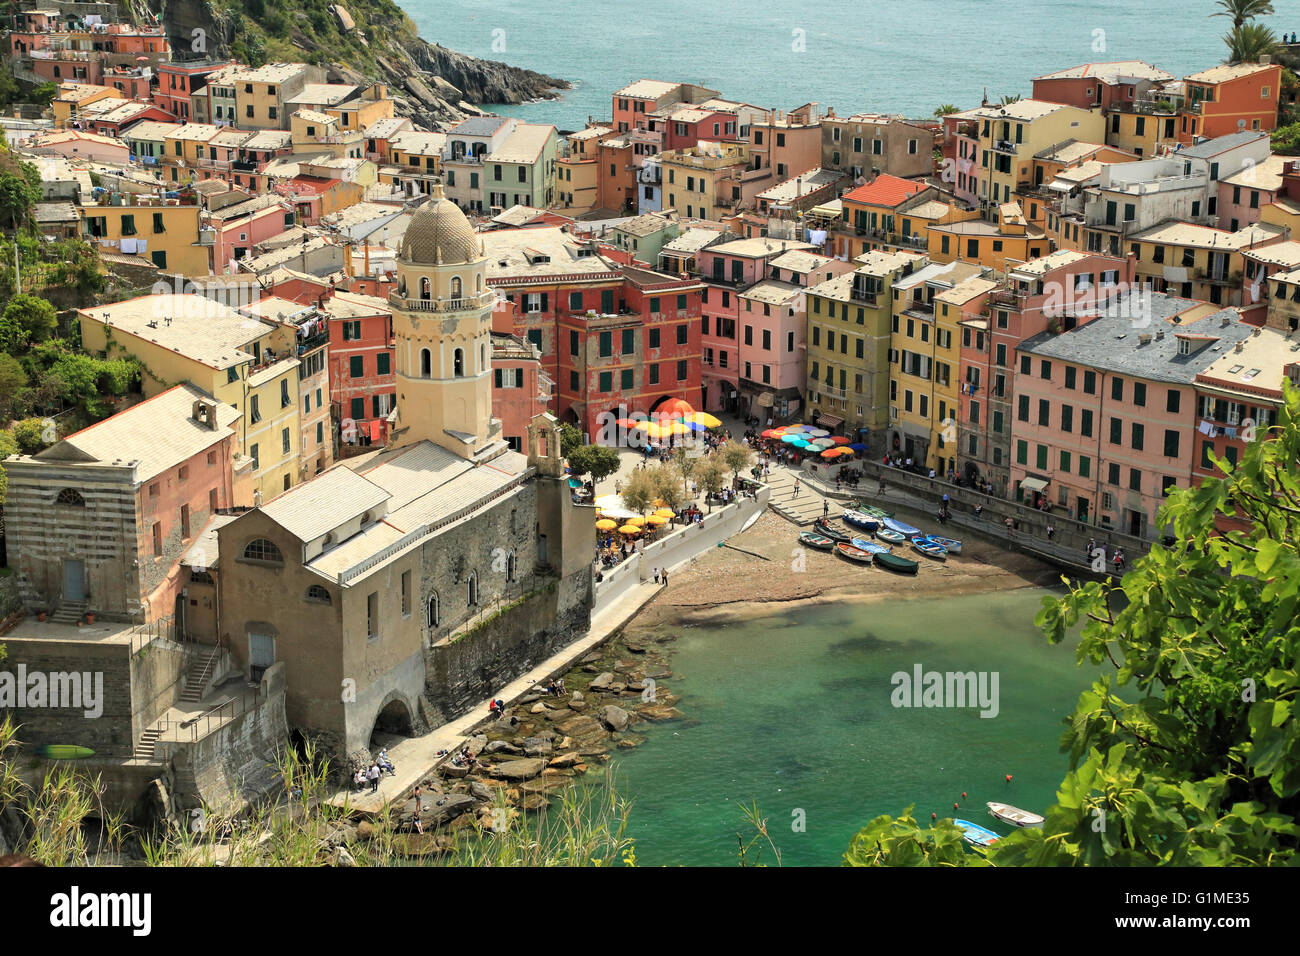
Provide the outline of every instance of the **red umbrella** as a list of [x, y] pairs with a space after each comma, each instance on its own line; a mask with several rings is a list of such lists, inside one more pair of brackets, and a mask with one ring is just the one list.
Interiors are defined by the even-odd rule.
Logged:
[[761, 433], [761, 438], [768, 439], [777, 438], [784, 434], [784, 429], [768, 429]]
[[633, 429], [641, 426], [645, 424], [645, 422], [628, 418], [616, 419], [616, 423], [619, 427], [627, 429]]
[[837, 457], [840, 453], [840, 449], [830, 448], [821, 452], [820, 457], [827, 459]]
[[831, 440], [837, 445], [845, 445], [851, 443], [851, 439], [844, 436], [831, 436]]
[[664, 403], [656, 410], [655, 414], [672, 418], [676, 418], [691, 414], [694, 410], [689, 403], [681, 399], [670, 399]]

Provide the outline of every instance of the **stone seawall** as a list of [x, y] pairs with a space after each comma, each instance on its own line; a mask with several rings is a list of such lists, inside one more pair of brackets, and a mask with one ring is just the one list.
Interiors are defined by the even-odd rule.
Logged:
[[87, 717], [83, 707], [51, 707], [49, 697], [43, 705], [10, 708], [7, 712], [19, 727], [18, 738], [25, 748], [48, 744], [67, 744], [91, 748], [100, 756], [127, 756], [133, 752], [134, 738], [133, 727], [132, 672], [128, 644], [21, 639], [8, 639], [4, 672], [18, 676], [20, 665], [25, 666], [26, 674], [90, 674], [92, 682], [102, 677], [97, 716]]

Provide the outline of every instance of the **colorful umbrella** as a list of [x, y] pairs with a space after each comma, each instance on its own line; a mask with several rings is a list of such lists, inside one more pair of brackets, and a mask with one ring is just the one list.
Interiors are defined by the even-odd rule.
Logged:
[[784, 433], [784, 429], [767, 429], [760, 434], [762, 438], [767, 439], [780, 438]]
[[820, 452], [820, 457], [828, 459], [838, 457], [841, 452], [837, 449], [828, 449]]
[[851, 439], [844, 436], [831, 436], [831, 441], [837, 445], [846, 445], [851, 443]]
[[654, 413], [658, 415], [673, 418], [683, 417], [691, 415], [694, 411], [690, 404], [681, 399], [671, 399], [657, 408]]
[[864, 451], [867, 449], [867, 445], [863, 443], [852, 443], [847, 446], [854, 451]]
[[687, 416], [688, 420], [704, 426], [707, 428], [716, 428], [721, 426], [720, 420], [711, 414], [704, 412], [694, 412]]
[[627, 535], [634, 535], [642, 533], [642, 529], [641, 528], [631, 524], [626, 524], [618, 529], [620, 533]]
[[619, 427], [626, 429], [634, 429], [640, 427], [644, 422], [636, 419], [626, 418], [622, 418], [615, 421]]
[[829, 436], [830, 432], [828, 430], [817, 428], [813, 428], [808, 431], [813, 437], [820, 438]]
[[812, 440], [810, 444], [824, 449], [832, 447], [834, 443], [829, 437], [820, 437]]
[[595, 524], [596, 529], [603, 531], [610, 531], [615, 530], [618, 526], [617, 522], [609, 519], [600, 519]]
[[645, 516], [638, 516], [627, 519], [625, 523], [628, 525], [637, 526], [641, 526], [645, 524], [646, 520]]
[[662, 515], [655, 514], [650, 516], [646, 519], [649, 524], [659, 526], [668, 523], [670, 519]]
[[675, 517], [675, 512], [669, 508], [665, 507], [656, 510], [655, 514], [659, 516], [670, 518]]
[[792, 444], [798, 441], [804, 441], [796, 434], [787, 434], [782, 436], [780, 440], [784, 443], [788, 444]]

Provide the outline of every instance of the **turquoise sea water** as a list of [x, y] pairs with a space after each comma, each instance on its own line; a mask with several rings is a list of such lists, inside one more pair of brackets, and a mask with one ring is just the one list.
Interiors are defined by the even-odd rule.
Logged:
[[[1051, 802], [1068, 765], [1058, 746], [1064, 719], [1097, 672], [1075, 668], [1073, 645], [1049, 646], [1032, 623], [1046, 590], [1026, 590], [934, 600], [896, 600], [878, 604], [813, 607], [728, 626], [687, 627], [673, 645], [671, 690], [681, 696], [686, 720], [639, 727], [648, 738], [637, 750], [616, 752], [618, 790], [632, 798], [631, 829], [640, 865], [736, 865], [737, 833], [747, 831], [739, 804], [759, 803], [787, 865], [837, 865], [855, 831], [881, 813], [897, 814], [912, 803], [919, 821], [958, 815], [1006, 834], [1010, 829], [988, 817], [985, 802], [995, 800], [1040, 812]], [[982, 719], [975, 709], [904, 709], [891, 706], [891, 675], [920, 663], [926, 671], [998, 671], [1000, 714]], [[807, 822], [804, 833], [792, 829], [799, 817]]]
[[[843, 114], [872, 110], [927, 117], [939, 105], [977, 106], [985, 88], [992, 99], [1011, 93], [1029, 96], [1032, 77], [1082, 63], [1141, 58], [1179, 76], [1215, 65], [1227, 52], [1221, 38], [1231, 21], [1208, 15], [1219, 8], [1210, 0], [826, 0], [813, 4], [776, 0], [654, 0], [399, 0], [425, 37], [455, 50], [535, 70], [576, 83], [559, 101], [501, 108], [500, 112], [569, 129], [582, 128], [588, 116], [609, 119], [611, 92], [640, 77], [692, 81], [761, 107], [790, 108], [812, 100]], [[1274, 0], [1275, 15], [1260, 21], [1280, 32], [1300, 29], [1300, 0]]]

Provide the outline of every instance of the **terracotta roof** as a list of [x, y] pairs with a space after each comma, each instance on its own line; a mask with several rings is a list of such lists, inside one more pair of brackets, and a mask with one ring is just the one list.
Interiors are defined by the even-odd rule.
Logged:
[[887, 174], [880, 174], [873, 182], [860, 186], [845, 194], [841, 199], [871, 205], [893, 207], [926, 188], [926, 183], [904, 179]]

